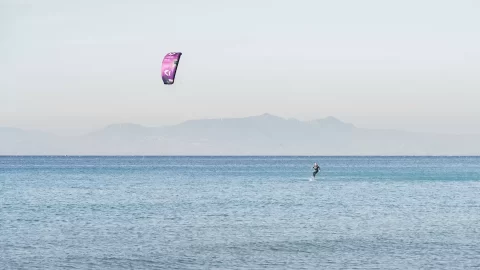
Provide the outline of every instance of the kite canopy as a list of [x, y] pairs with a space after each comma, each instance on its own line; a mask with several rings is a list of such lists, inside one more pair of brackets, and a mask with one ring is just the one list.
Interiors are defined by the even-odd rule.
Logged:
[[165, 56], [162, 63], [162, 79], [165, 85], [171, 85], [175, 82], [175, 77], [179, 61], [182, 54], [181, 52], [172, 52], [165, 55]]

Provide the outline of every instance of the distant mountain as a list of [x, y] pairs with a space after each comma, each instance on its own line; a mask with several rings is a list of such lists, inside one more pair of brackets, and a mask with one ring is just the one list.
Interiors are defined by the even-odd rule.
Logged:
[[128, 123], [111, 125], [89, 134], [76, 136], [57, 136], [42, 132], [0, 127], [0, 155], [480, 155], [480, 135], [457, 135], [418, 133], [390, 130], [361, 129], [332, 117], [310, 121], [300, 121], [296, 119], [286, 119], [268, 114], [241, 118], [190, 120], [177, 125], [161, 127], [147, 127]]

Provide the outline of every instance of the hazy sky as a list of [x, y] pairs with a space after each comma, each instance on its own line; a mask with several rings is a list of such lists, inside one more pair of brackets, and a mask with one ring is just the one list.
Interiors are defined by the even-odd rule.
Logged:
[[[327, 0], [240, 0], [100, 1], [86, 0], [82, 1], [46, 0], [40, 1], [0, 0], [0, 126], [38, 128], [60, 132], [77, 128], [87, 130], [113, 123], [128, 122], [154, 126], [175, 123], [191, 118], [218, 117], [240, 117], [265, 113], [308, 120], [331, 115], [361, 127], [394, 128], [416, 131], [457, 132], [480, 132], [480, 1], [476, 0]], [[183, 51], [175, 86], [165, 86], [161, 80], [160, 67], [163, 56], [170, 51]]]

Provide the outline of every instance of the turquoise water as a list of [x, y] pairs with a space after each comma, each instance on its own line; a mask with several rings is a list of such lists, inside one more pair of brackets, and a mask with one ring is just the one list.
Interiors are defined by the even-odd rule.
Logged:
[[[480, 157], [0, 157], [0, 265], [8, 269], [475, 269], [480, 268]], [[322, 169], [315, 181], [309, 181], [313, 162], [318, 162]]]

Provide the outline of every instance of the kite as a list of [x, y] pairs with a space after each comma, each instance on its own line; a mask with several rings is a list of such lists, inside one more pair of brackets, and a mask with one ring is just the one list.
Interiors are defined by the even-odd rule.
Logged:
[[170, 85], [174, 84], [175, 78], [176, 73], [179, 61], [182, 54], [181, 52], [172, 52], [165, 55], [165, 56], [162, 63], [162, 67], [161, 69], [162, 75], [162, 79], [165, 85]]

